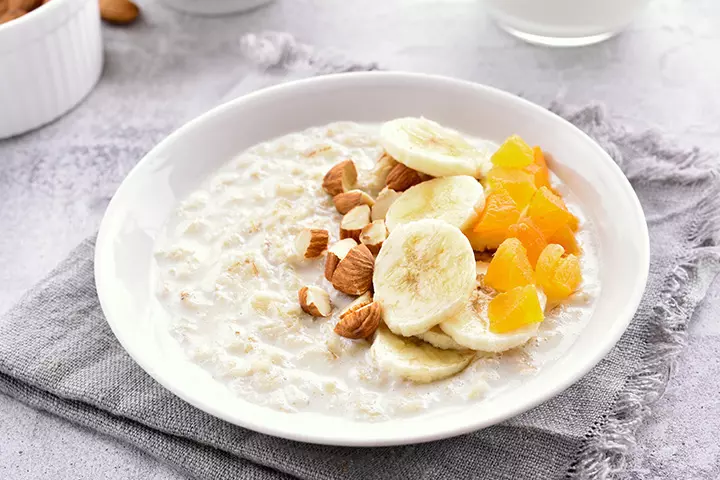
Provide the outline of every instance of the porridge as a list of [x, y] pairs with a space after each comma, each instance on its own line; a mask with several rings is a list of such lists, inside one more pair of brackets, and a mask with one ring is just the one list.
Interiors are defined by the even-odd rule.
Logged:
[[342, 122], [294, 133], [255, 146], [236, 156], [179, 205], [156, 240], [153, 275], [159, 301], [172, 317], [171, 332], [188, 356], [238, 396], [250, 402], [288, 412], [309, 411], [375, 422], [475, 402], [518, 384], [565, 351], [588, 320], [599, 289], [593, 229], [567, 188], [546, 169], [542, 151], [513, 136], [499, 147], [487, 141], [468, 138], [425, 119], [398, 119], [379, 126]]

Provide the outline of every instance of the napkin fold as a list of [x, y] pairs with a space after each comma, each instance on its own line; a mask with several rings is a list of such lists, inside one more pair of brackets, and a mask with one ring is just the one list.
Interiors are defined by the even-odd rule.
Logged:
[[[115, 339], [101, 311], [96, 294], [93, 273], [94, 237], [86, 240], [0, 320], [0, 391], [32, 406], [130, 443], [200, 479], [337, 479], [401, 479], [405, 478], [470, 479], [509, 479], [608, 478], [624, 470], [627, 454], [634, 445], [634, 432], [648, 413], [648, 406], [660, 396], [672, 373], [674, 362], [684, 346], [687, 324], [713, 278], [720, 272], [718, 242], [720, 238], [720, 180], [716, 162], [697, 149], [679, 150], [655, 133], [632, 134], [613, 122], [598, 105], [575, 109], [557, 103], [550, 108], [592, 136], [612, 156], [630, 180], [644, 208], [650, 232], [651, 264], [647, 288], [636, 315], [615, 349], [586, 376], [557, 397], [524, 414], [496, 426], [462, 436], [426, 444], [377, 448], [357, 448], [318, 446], [271, 437], [234, 426], [194, 408], [160, 386], [130, 358]], [[275, 33], [243, 37], [244, 55], [258, 66], [227, 92], [226, 100], [278, 81], [333, 72], [377, 69], [377, 65], [353, 63], [341, 56], [317, 52], [286, 34]]]

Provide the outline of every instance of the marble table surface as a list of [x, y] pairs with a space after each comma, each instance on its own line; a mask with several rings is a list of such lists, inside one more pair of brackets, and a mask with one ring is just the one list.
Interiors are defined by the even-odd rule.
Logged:
[[[375, 61], [386, 68], [446, 74], [493, 85], [546, 105], [558, 97], [573, 104], [605, 103], [611, 115], [636, 131], [657, 127], [680, 146], [696, 146], [709, 152], [720, 152], [720, 3], [715, 0], [654, 0], [646, 13], [625, 33], [600, 45], [580, 49], [554, 50], [527, 45], [503, 33], [489, 20], [476, 0], [348, 0], [341, 2], [302, 0], [279, 0], [267, 7], [247, 14], [217, 19], [192, 18], [168, 11], [151, 0], [138, 1], [144, 11], [143, 21], [127, 30], [105, 26], [106, 68], [99, 90], [117, 79], [122, 66], [114, 62], [137, 35], [153, 35], [155, 31], [181, 28], [184, 40], [211, 34], [220, 48], [234, 43], [244, 33], [269, 29], [290, 32], [305, 43], [338, 49], [359, 60]], [[42, 130], [11, 141], [0, 141], [0, 312], [4, 311], [67, 254], [74, 245], [96, 230], [106, 204], [86, 202], [99, 194], [95, 184], [81, 185], [68, 180], [67, 172], [94, 172], [94, 165], [99, 162], [112, 167], [109, 195], [144, 151], [113, 164], [113, 144], [93, 160], [76, 153], [76, 165], [45, 152], [45, 158], [31, 160], [34, 140], [44, 138]], [[689, 344], [663, 397], [650, 408], [649, 420], [638, 429], [638, 445], [632, 452], [627, 479], [720, 479], [720, 444], [714, 436], [720, 428], [720, 354], [720, 281], [716, 281], [689, 328]], [[27, 407], [0, 394], [0, 479], [182, 479], [182, 474], [127, 445]], [[49, 128], [61, 128], [63, 123], [82, 117], [94, 100], [92, 94], [86, 103]], [[201, 52], [188, 40], [186, 57], [179, 56], [172, 61], [189, 62]], [[203, 69], [224, 69], [226, 64], [203, 64]], [[171, 79], [193, 87], [189, 79]], [[97, 135], [106, 133], [98, 126]]]

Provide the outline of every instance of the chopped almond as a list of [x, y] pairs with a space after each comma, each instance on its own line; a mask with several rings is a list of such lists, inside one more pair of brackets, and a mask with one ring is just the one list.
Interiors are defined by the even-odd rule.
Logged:
[[376, 302], [372, 302], [352, 311], [340, 319], [334, 329], [335, 333], [346, 338], [355, 339], [369, 338], [378, 328], [382, 315], [382, 309], [380, 303]]
[[381, 247], [387, 237], [388, 233], [384, 220], [376, 220], [365, 226], [360, 233], [359, 238], [360, 243], [365, 244], [371, 252], [375, 255], [379, 252]]
[[393, 190], [401, 192], [430, 178], [427, 176], [415, 170], [400, 163], [398, 163], [389, 173], [386, 180], [387, 187]]
[[329, 316], [332, 310], [332, 305], [330, 301], [329, 294], [321, 288], [314, 286], [303, 286], [298, 292], [298, 297], [300, 305], [303, 311], [315, 317], [325, 317]]
[[332, 167], [326, 174], [323, 180], [322, 187], [327, 193], [333, 196], [343, 193], [353, 188], [357, 180], [357, 170], [353, 161], [351, 160], [345, 160]]
[[340, 239], [352, 238], [358, 242], [362, 229], [370, 223], [370, 207], [367, 205], [361, 205], [355, 207], [346, 214], [344, 216], [340, 225]]
[[296, 237], [295, 244], [297, 253], [303, 258], [318, 258], [328, 246], [329, 236], [328, 231], [323, 229], [314, 229], [306, 228]]
[[351, 295], [361, 295], [369, 291], [372, 286], [372, 280], [374, 268], [374, 258], [366, 245], [361, 244], [352, 248], [339, 262], [333, 273], [331, 282], [336, 289], [344, 293]]
[[345, 257], [352, 248], [359, 244], [352, 238], [347, 238], [340, 241], [331, 246], [328, 250], [328, 254], [326, 260], [324, 273], [325, 277], [328, 281], [332, 281], [332, 277], [336, 268], [341, 260]]
[[378, 195], [371, 209], [371, 221], [380, 220], [384, 220], [388, 210], [395, 200], [401, 196], [401, 193], [387, 187], [385, 187]]
[[367, 205], [371, 207], [374, 205], [375, 201], [366, 193], [360, 190], [353, 190], [336, 195], [332, 198], [338, 213], [345, 214], [355, 207], [361, 205]]

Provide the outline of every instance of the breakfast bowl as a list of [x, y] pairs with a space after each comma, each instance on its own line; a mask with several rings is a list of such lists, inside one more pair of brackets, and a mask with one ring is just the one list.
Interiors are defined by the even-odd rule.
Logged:
[[[95, 279], [101, 305], [114, 334], [133, 359], [163, 386], [201, 410], [242, 427], [285, 438], [321, 444], [367, 446], [407, 444], [441, 439], [490, 426], [537, 406], [575, 383], [610, 351], [631, 321], [645, 287], [649, 263], [648, 235], [642, 209], [627, 179], [606, 152], [579, 129], [543, 108], [498, 89], [448, 78], [408, 73], [372, 72], [334, 75], [293, 82], [255, 92], [218, 107], [180, 128], [147, 154], [124, 180], [108, 207], [96, 242]], [[525, 241], [486, 236], [490, 215], [515, 210], [514, 222], [534, 224], [550, 239], [534, 256]], [[547, 162], [552, 175], [535, 175], [522, 208], [517, 182], [500, 187], [505, 175], [524, 179], [537, 162]], [[563, 294], [542, 270], [560, 260], [578, 280]], [[461, 319], [469, 298], [491, 297], [479, 320]], [[547, 229], [549, 217], [562, 220], [569, 244]], [[387, 210], [378, 208], [392, 189], [397, 197]], [[446, 205], [453, 205], [453, 215], [429, 215]], [[417, 206], [436, 191], [427, 211]], [[510, 304], [513, 315], [496, 315]], [[513, 208], [495, 208], [504, 201]]]
[[0, 96], [0, 138], [14, 136], [44, 125], [59, 117], [77, 105], [93, 88], [101, 74], [103, 56], [98, 5], [97, 0], [52, 0], [27, 13], [0, 25], [0, 77], [2, 81]]

